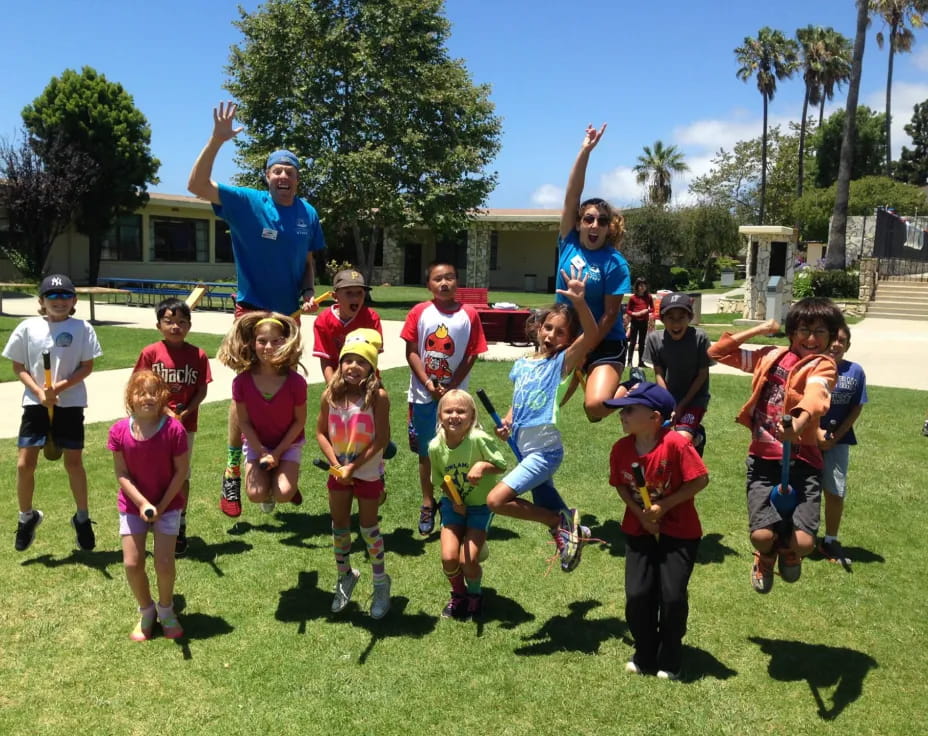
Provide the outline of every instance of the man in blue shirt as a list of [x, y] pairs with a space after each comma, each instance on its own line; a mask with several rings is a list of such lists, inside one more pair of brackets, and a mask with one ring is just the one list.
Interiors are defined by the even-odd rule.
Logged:
[[[214, 125], [212, 135], [194, 163], [188, 182], [188, 191], [212, 203], [214, 212], [225, 220], [230, 229], [237, 276], [236, 318], [249, 311], [274, 311], [290, 315], [301, 300], [300, 312], [316, 312], [314, 285], [315, 279], [313, 253], [326, 247], [317, 212], [309, 202], [297, 196], [299, 180], [299, 160], [291, 151], [277, 150], [267, 158], [265, 173], [268, 191], [218, 184], [212, 180], [212, 168], [221, 146], [244, 129], [234, 127], [235, 103], [221, 103], [213, 112]], [[241, 514], [241, 435], [233, 403], [229, 415], [228, 458], [223, 477], [220, 507], [228, 516], [236, 517]]]

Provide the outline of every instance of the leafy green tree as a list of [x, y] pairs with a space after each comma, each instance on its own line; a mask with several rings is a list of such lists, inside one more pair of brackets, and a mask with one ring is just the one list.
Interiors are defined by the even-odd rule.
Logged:
[[[885, 206], [892, 207], [901, 214], [913, 214], [917, 211], [922, 212], [928, 207], [928, 198], [919, 187], [881, 176], [868, 176], [850, 182], [848, 209], [848, 215], [872, 215], [876, 207]], [[794, 204], [792, 210], [793, 218], [799, 224], [804, 240], [828, 241], [829, 223], [836, 196], [836, 183], [827, 188], [809, 188]]]
[[[885, 167], [885, 117], [866, 106], [857, 106], [856, 123], [856, 135], [853, 144], [853, 158], [851, 170], [851, 179], [883, 174]], [[811, 145], [815, 151], [816, 164], [815, 187], [825, 188], [836, 182], [840, 165], [841, 148], [844, 136], [845, 118], [845, 110], [836, 110], [811, 137]]]
[[767, 163], [768, 102], [774, 98], [777, 80], [781, 80], [791, 77], [798, 65], [798, 47], [795, 41], [788, 38], [780, 31], [765, 27], [758, 32], [757, 38], [746, 37], [742, 46], [736, 48], [734, 52], [739, 65], [737, 76], [745, 82], [756, 75], [757, 86], [763, 98], [763, 125], [759, 217], [760, 224], [765, 223], [765, 206]]
[[443, 233], [465, 227], [469, 211], [481, 207], [496, 184], [496, 174], [485, 171], [498, 150], [501, 126], [485, 85], [474, 85], [461, 61], [449, 57], [446, 45], [451, 26], [442, 13], [443, 0], [269, 0], [253, 13], [242, 12], [236, 24], [245, 39], [231, 50], [226, 87], [239, 102], [238, 117], [248, 131], [248, 139], [236, 141], [238, 163], [249, 172], [239, 182], [258, 185], [268, 151], [284, 146], [311, 162], [301, 179], [329, 232], [352, 235], [357, 251], [356, 265], [369, 277], [374, 260], [375, 246], [384, 229], [421, 225]]
[[928, 185], [928, 100], [915, 104], [913, 116], [910, 123], [905, 126], [905, 130], [912, 140], [914, 148], [903, 147], [899, 160], [894, 167], [894, 176], [899, 180], [920, 186]]
[[679, 212], [655, 205], [648, 205], [628, 213], [627, 221], [627, 239], [629, 249], [644, 257], [638, 261], [655, 266], [660, 266], [670, 262], [680, 250], [682, 239], [681, 219]]
[[690, 169], [685, 162], [683, 153], [679, 151], [675, 145], [665, 147], [661, 140], [657, 140], [654, 144], [653, 149], [646, 145], [643, 149], [644, 153], [638, 156], [638, 161], [634, 168], [638, 184], [645, 184], [647, 188], [646, 200], [650, 203], [659, 206], [664, 206], [670, 202], [672, 194], [672, 188], [671, 181], [674, 174], [682, 173]]
[[0, 234], [0, 249], [26, 278], [39, 279], [42, 275], [44, 266], [55, 239], [70, 227], [81, 197], [92, 188], [97, 176], [98, 166], [90, 157], [56, 138], [45, 149], [45, 160], [39, 157], [26, 138], [18, 144], [8, 141], [0, 142], [0, 210], [6, 214], [7, 226]]
[[715, 271], [716, 260], [721, 257], [736, 257], [741, 246], [738, 230], [738, 224], [730, 212], [725, 207], [710, 205], [699, 205], [679, 210], [682, 232], [678, 254], [681, 261], [693, 274], [700, 273], [699, 283], [711, 285], [711, 276]]
[[888, 56], [885, 116], [885, 173], [888, 177], [891, 172], [891, 99], [894, 59], [895, 54], [910, 52], [915, 40], [912, 29], [923, 27], [928, 8], [928, 0], [870, 0], [871, 11], [882, 18], [889, 32], [887, 39], [881, 29], [876, 35], [878, 46], [882, 49], [885, 41], [888, 46]]

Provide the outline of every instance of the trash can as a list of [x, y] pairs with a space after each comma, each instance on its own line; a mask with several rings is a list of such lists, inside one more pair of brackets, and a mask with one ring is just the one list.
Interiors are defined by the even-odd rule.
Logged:
[[780, 276], [777, 275], [769, 277], [766, 287], [766, 298], [765, 302], [767, 319], [775, 319], [780, 322], [784, 322], [786, 309], [785, 292], [785, 279]]
[[524, 274], [524, 292], [534, 292], [536, 289], [536, 274]]

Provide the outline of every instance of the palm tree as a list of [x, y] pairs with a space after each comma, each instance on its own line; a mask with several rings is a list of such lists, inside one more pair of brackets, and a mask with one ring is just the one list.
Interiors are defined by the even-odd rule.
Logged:
[[865, 44], [866, 32], [869, 22], [869, 4], [871, 0], [857, 0], [857, 21], [846, 107], [843, 138], [841, 147], [839, 169], [836, 185], [836, 193], [826, 255], [826, 269], [844, 269], [846, 265], [846, 232], [850, 182], [856, 133], [857, 108]]
[[797, 187], [797, 198], [802, 196], [804, 181], [804, 161], [808, 108], [810, 104], [820, 104], [819, 127], [821, 123], [826, 94], [829, 98], [833, 95], [835, 85], [845, 81], [850, 71], [851, 44], [849, 40], [831, 27], [809, 26], [797, 30], [796, 34], [799, 45], [805, 88], [800, 129]]
[[638, 184], [647, 184], [647, 199], [650, 203], [662, 206], [670, 201], [672, 193], [671, 180], [674, 173], [682, 173], [690, 169], [683, 159], [683, 155], [675, 145], [665, 147], [661, 140], [656, 140], [653, 149], [646, 145], [643, 148], [644, 154], [638, 156], [638, 162], [634, 168]]
[[768, 102], [773, 99], [776, 91], [776, 82], [792, 76], [797, 67], [798, 46], [794, 40], [788, 38], [780, 31], [765, 27], [758, 32], [757, 38], [746, 37], [742, 46], [734, 50], [739, 66], [737, 73], [738, 78], [747, 81], [756, 74], [757, 86], [763, 98], [763, 125], [762, 148], [761, 187], [759, 221], [763, 225], [765, 209], [768, 112]]
[[[889, 30], [888, 44], [889, 48], [886, 93], [886, 175], [890, 177], [892, 160], [891, 149], [891, 94], [894, 60], [895, 53], [909, 52], [914, 42], [914, 35], [911, 29], [921, 27], [924, 23], [923, 15], [928, 13], [928, 0], [870, 0], [870, 8], [872, 12], [881, 16]], [[884, 36], [882, 30], [875, 36], [881, 50], [884, 44]]]

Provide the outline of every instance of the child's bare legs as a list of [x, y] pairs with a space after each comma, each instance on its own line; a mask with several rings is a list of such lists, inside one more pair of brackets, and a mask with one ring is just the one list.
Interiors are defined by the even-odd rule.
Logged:
[[278, 503], [289, 503], [296, 493], [298, 487], [299, 463], [292, 461], [281, 461], [278, 467], [271, 471], [271, 478], [269, 495]]
[[442, 617], [463, 620], [466, 615], [466, 585], [464, 577], [463, 564], [466, 541], [465, 537], [466, 529], [462, 524], [450, 524], [441, 527], [441, 543], [442, 565], [443, 571], [451, 588], [451, 597], [442, 612]]
[[176, 575], [176, 567], [174, 553], [176, 535], [171, 535], [154, 532], [154, 561], [158, 591], [159, 595], [158, 602], [161, 608], [171, 608], [173, 604], [173, 598]]
[[353, 498], [353, 494], [349, 491], [337, 491], [329, 490], [328, 495], [329, 507], [333, 528], [346, 530], [350, 529], [350, 518]]
[[431, 466], [429, 456], [419, 456], [418, 461], [418, 470], [420, 483], [420, 487], [422, 492], [422, 506], [435, 506], [436, 502], [434, 496], [434, 492], [431, 481]]
[[361, 535], [366, 545], [371, 566], [374, 591], [370, 611], [372, 618], [379, 619], [386, 615], [390, 608], [390, 577], [385, 573], [384, 543], [378, 519], [379, 493], [378, 497], [370, 498], [358, 497], [358, 514]]
[[146, 550], [146, 542], [147, 534], [128, 534], [122, 536], [123, 561], [128, 583], [140, 609], [144, 609], [154, 605], [150, 590], [149, 581], [145, 570]]
[[20, 512], [29, 512], [32, 508], [35, 486], [35, 472], [39, 452], [41, 448], [36, 447], [19, 448], [17, 460], [17, 497]]
[[772, 528], [763, 528], [752, 531], [750, 534], [751, 543], [757, 551], [766, 556], [774, 554], [774, 546], [777, 539], [777, 536]]
[[518, 496], [513, 489], [504, 483], [500, 482], [488, 493], [487, 504], [492, 512], [514, 518], [538, 522], [550, 528], [558, 527], [562, 517], [556, 512], [534, 504]]
[[253, 503], [265, 503], [273, 501], [273, 497], [271, 489], [271, 471], [262, 470], [257, 462], [245, 461], [245, 486], [248, 499]]
[[88, 492], [86, 472], [82, 462], [82, 449], [63, 449], [63, 464], [69, 478], [70, 487], [78, 511], [88, 512]]
[[833, 493], [825, 492], [823, 494], [825, 501], [825, 535], [831, 537], [837, 537], [843, 514], [844, 502], [844, 498]]
[[584, 398], [584, 407], [587, 417], [590, 421], [598, 421], [612, 413], [614, 409], [604, 406], [603, 401], [614, 398], [621, 382], [623, 364], [602, 363], [594, 366], [588, 375]]
[[482, 547], [486, 541], [487, 535], [486, 531], [468, 527], [466, 531], [466, 539], [461, 548], [461, 557], [463, 570], [466, 580], [471, 581], [475, 580], [479, 582], [482, 576], [482, 568], [478, 561], [479, 554]]

